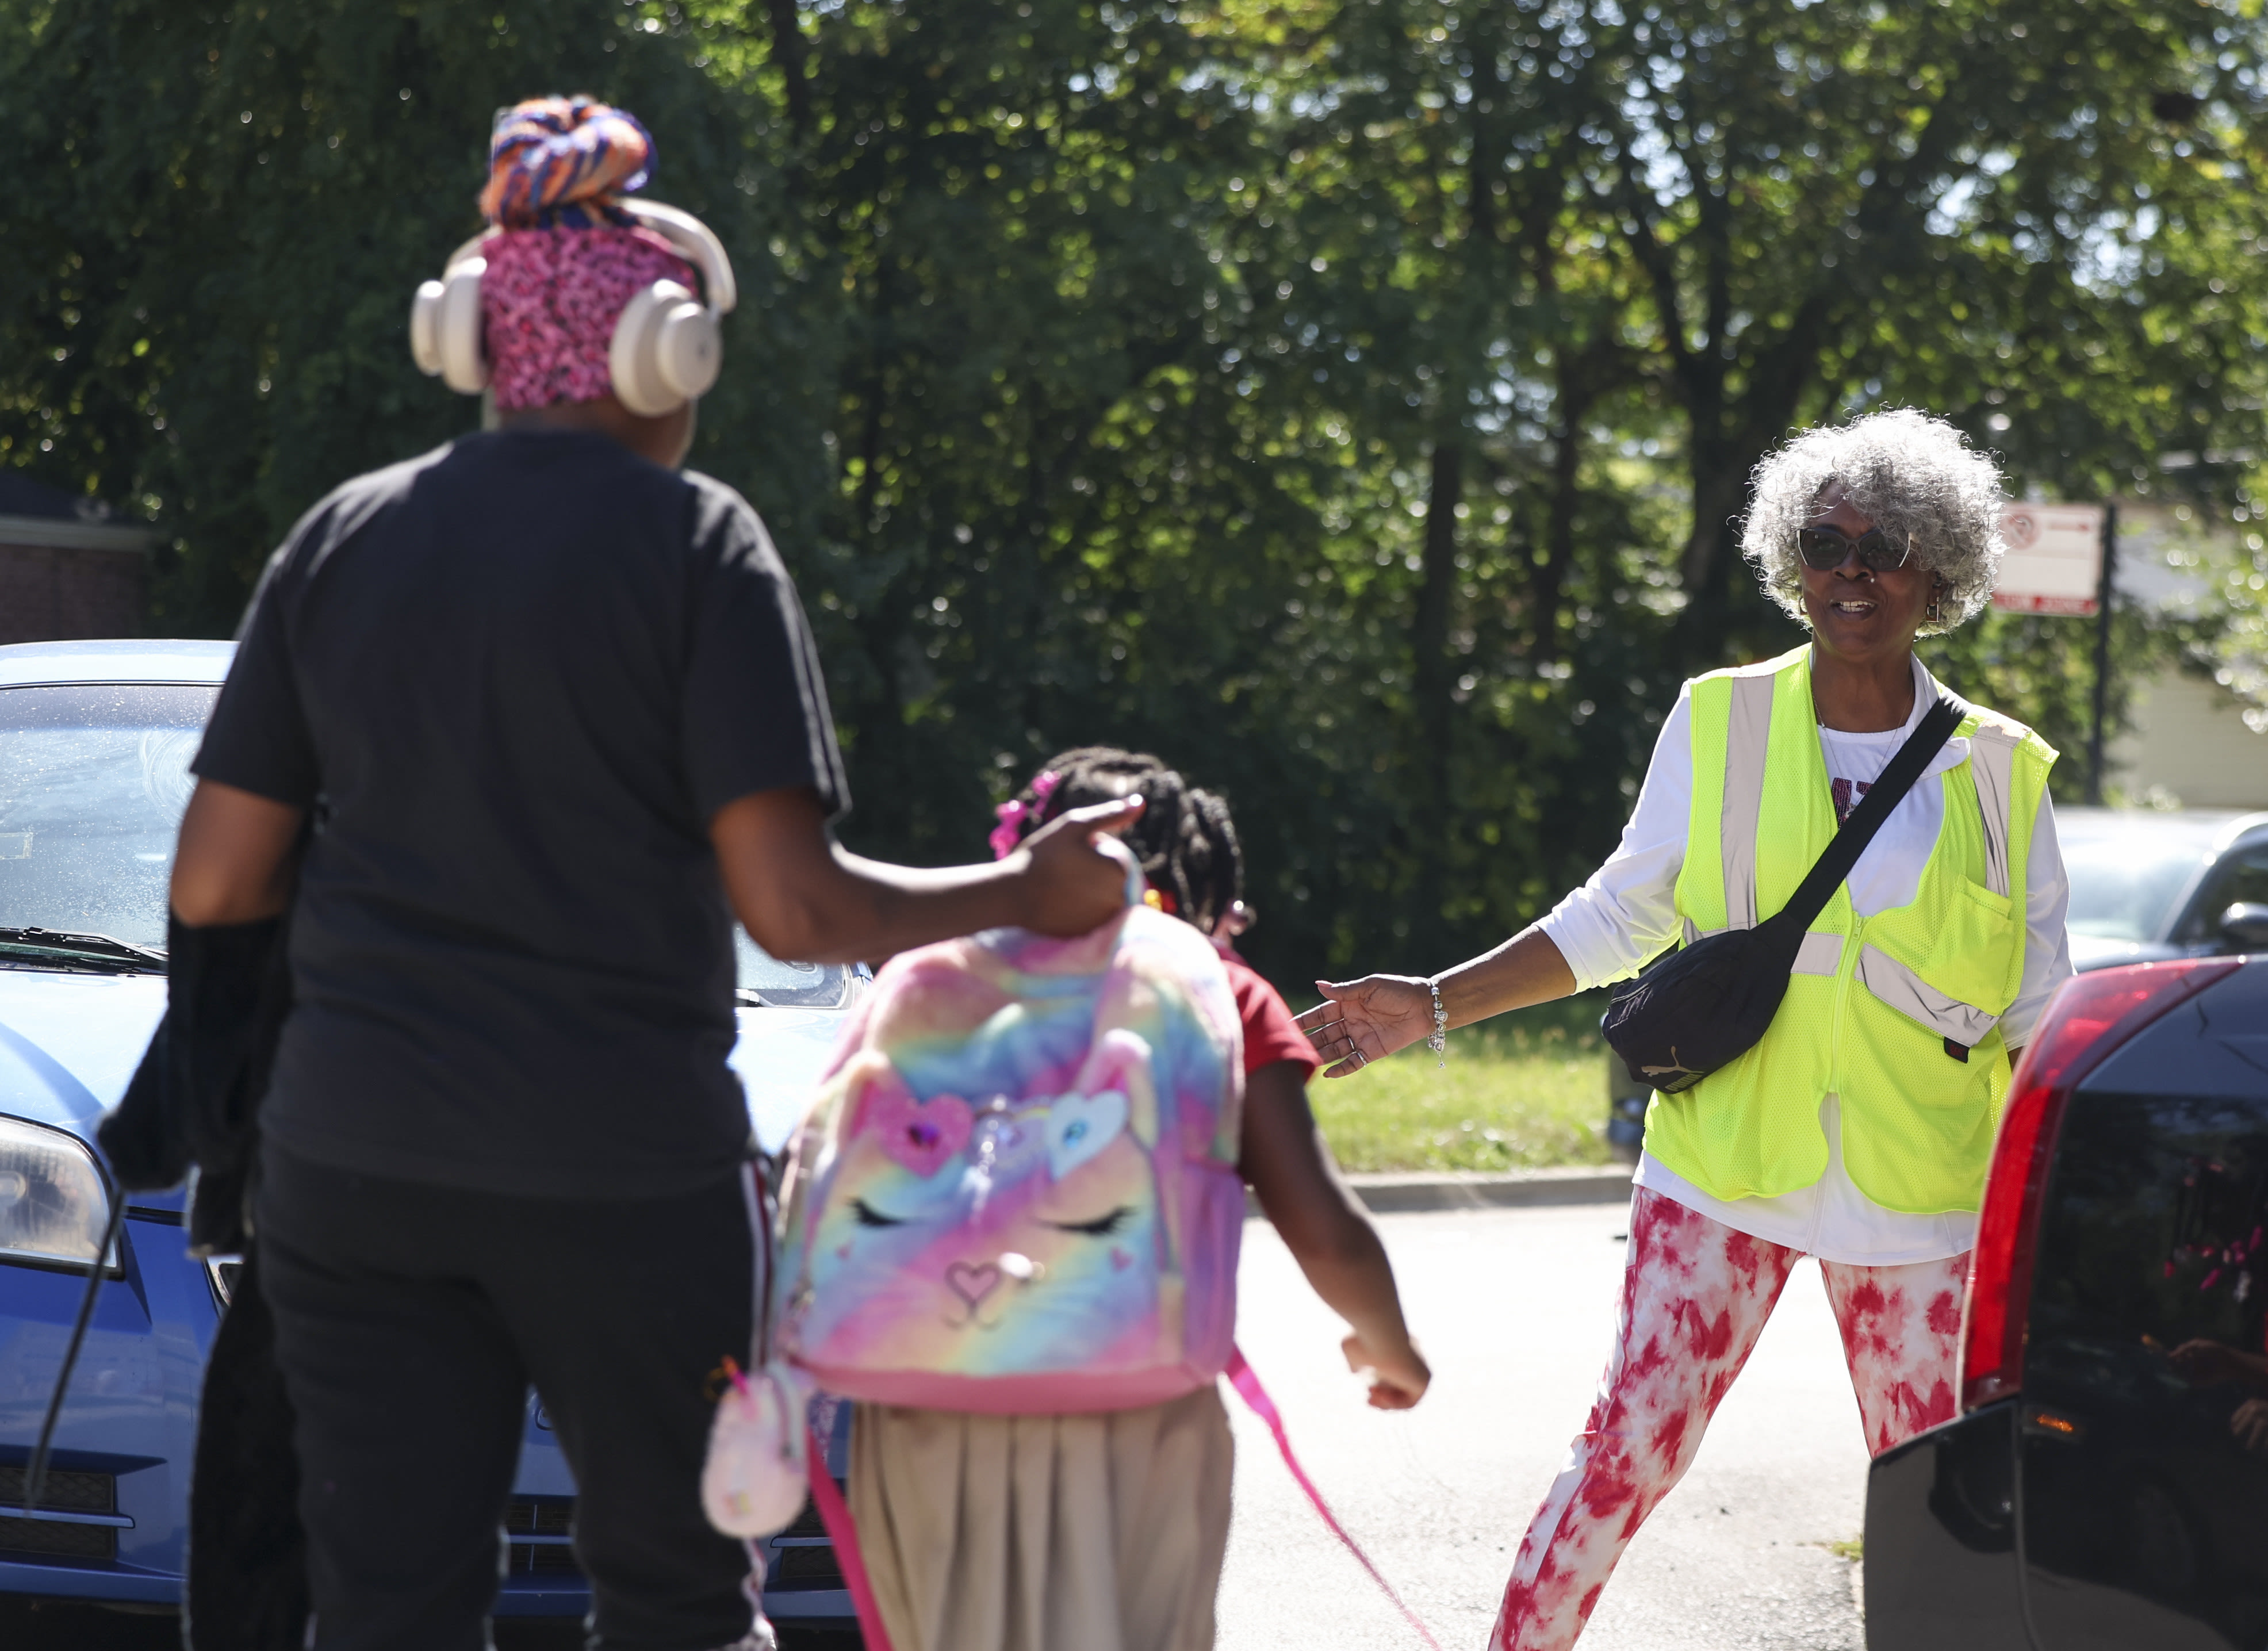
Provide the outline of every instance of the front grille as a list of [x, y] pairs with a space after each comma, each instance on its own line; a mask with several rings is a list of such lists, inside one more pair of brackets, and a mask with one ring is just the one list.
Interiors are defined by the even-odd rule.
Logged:
[[116, 1559], [116, 1532], [114, 1528], [0, 1516], [0, 1554], [105, 1562]]
[[801, 1510], [792, 1523], [777, 1535], [782, 1538], [823, 1538], [826, 1535], [824, 1525], [814, 1502], [807, 1499]]
[[784, 1591], [799, 1589], [841, 1588], [845, 1583], [832, 1546], [814, 1545], [775, 1548], [766, 1578], [767, 1586]]
[[[768, 1570], [767, 1586], [783, 1590], [841, 1588], [845, 1583], [831, 1545], [774, 1548]], [[575, 1505], [573, 1497], [514, 1496], [508, 1500], [504, 1524], [508, 1537], [566, 1537], [571, 1530]], [[509, 1570], [512, 1574], [573, 1575], [579, 1573], [571, 1548], [564, 1544], [512, 1541], [509, 1545]], [[823, 1539], [826, 1532], [814, 1505], [807, 1500], [796, 1520], [778, 1537], [797, 1539]]]
[[[513, 1496], [507, 1502], [504, 1523], [508, 1537], [568, 1537], [571, 1530], [577, 1499], [559, 1496]], [[512, 1574], [573, 1576], [580, 1572], [571, 1548], [563, 1542], [535, 1543], [514, 1541], [509, 1544], [508, 1568]]]
[[509, 1570], [515, 1574], [537, 1574], [554, 1575], [578, 1575], [578, 1567], [571, 1548], [561, 1544], [509, 1544]]
[[504, 1522], [507, 1533], [515, 1536], [567, 1536], [571, 1534], [576, 1499], [570, 1497], [516, 1496], [508, 1500]]
[[[46, 1510], [109, 1515], [116, 1510], [114, 1476], [104, 1473], [49, 1470], [41, 1489], [40, 1507]], [[27, 1486], [28, 1467], [25, 1465], [0, 1465], [0, 1506], [22, 1507]]]

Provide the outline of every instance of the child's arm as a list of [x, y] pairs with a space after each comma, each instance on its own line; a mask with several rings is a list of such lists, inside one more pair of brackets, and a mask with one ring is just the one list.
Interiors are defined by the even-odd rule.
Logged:
[[1348, 1322], [1353, 1331], [1343, 1344], [1351, 1368], [1373, 1373], [1369, 1403], [1380, 1409], [1406, 1409], [1418, 1403], [1430, 1382], [1430, 1370], [1408, 1335], [1390, 1264], [1371, 1220], [1340, 1176], [1309, 1110], [1304, 1089], [1305, 1065], [1286, 1059], [1264, 1066], [1248, 1077], [1240, 1169], [1317, 1294]]

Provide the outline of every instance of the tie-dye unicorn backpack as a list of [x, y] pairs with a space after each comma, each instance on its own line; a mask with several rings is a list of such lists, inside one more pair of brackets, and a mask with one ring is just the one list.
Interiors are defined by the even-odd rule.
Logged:
[[1106, 1411], [1156, 1404], [1210, 1384], [1230, 1362], [1244, 1193], [1238, 1170], [1242, 1077], [1240, 1020], [1221, 962], [1198, 930], [1136, 903], [1092, 934], [1064, 941], [1007, 929], [924, 947], [892, 959], [858, 1011], [795, 1146], [786, 1188], [776, 1310], [782, 1352], [828, 1392], [874, 1402], [988, 1413]]

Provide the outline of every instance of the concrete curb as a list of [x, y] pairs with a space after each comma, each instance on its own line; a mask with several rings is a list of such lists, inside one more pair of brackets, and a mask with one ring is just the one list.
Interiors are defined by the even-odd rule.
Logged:
[[[1599, 1167], [1554, 1168], [1506, 1172], [1355, 1173], [1344, 1177], [1372, 1212], [1417, 1212], [1588, 1204], [1626, 1204], [1631, 1198], [1631, 1168], [1621, 1164]], [[1248, 1198], [1248, 1214], [1258, 1215], [1257, 1204]]]
[[1398, 1212], [1603, 1203], [1626, 1204], [1631, 1197], [1631, 1168], [1624, 1165], [1534, 1169], [1498, 1173], [1467, 1172], [1353, 1174], [1346, 1177], [1366, 1205], [1374, 1212]]

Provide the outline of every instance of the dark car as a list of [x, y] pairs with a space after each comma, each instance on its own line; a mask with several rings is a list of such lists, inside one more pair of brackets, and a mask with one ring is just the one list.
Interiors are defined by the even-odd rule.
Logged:
[[[2014, 1080], [1988, 1176], [1963, 1324], [1957, 1418], [1881, 1456], [1870, 1469], [1865, 1541], [1868, 1644], [1877, 1651], [2248, 1651], [2268, 1645], [2268, 957], [2190, 957], [2102, 969], [2067, 982], [2051, 1002]], [[2193, 876], [2188, 910], [2204, 910], [2220, 895]]]

